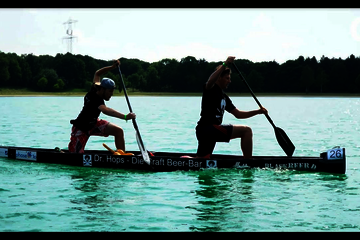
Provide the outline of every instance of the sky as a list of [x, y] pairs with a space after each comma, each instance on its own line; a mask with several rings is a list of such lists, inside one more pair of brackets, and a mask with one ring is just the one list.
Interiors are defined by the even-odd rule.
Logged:
[[253, 62], [275, 61], [281, 64], [287, 61], [296, 59], [300, 56], [319, 59], [323, 56], [330, 58], [340, 58], [345, 59], [351, 55], [360, 56], [360, 8], [302, 9], [269, 9], [265, 8], [205, 9], [178, 9], [174, 8], [160, 9], [143, 9], [131, 8], [99, 9], [63, 8], [59, 9], [4, 8], [0, 10], [0, 51], [7, 53], [43, 55], [49, 55], [54, 56], [59, 53], [65, 54], [68, 50], [67, 30], [69, 26], [65, 23], [70, 19], [78, 21], [72, 25], [74, 39], [72, 45], [72, 53], [90, 56], [97, 59], [106, 60], [122, 58], [136, 58], [151, 63], [167, 58], [180, 60], [187, 56], [204, 59], [209, 62], [226, 60], [227, 56], [234, 56], [238, 59], [247, 59]]

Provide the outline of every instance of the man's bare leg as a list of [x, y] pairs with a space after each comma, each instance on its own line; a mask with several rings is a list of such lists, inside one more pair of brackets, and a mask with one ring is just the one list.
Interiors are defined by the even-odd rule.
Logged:
[[124, 132], [122, 128], [114, 124], [110, 123], [109, 123], [105, 130], [105, 132], [106, 134], [114, 136], [115, 140], [115, 145], [117, 149], [120, 149], [124, 151], [125, 153], [125, 145]]
[[245, 159], [250, 159], [252, 158], [253, 142], [253, 136], [252, 129], [249, 127], [245, 125], [233, 125], [233, 130], [231, 138], [241, 138], [241, 142], [240, 144], [243, 155]]

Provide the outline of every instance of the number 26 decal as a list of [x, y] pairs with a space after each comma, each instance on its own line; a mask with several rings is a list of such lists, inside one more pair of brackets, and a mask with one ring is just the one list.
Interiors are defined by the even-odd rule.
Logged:
[[336, 148], [338, 149], [334, 149], [328, 150], [327, 155], [327, 159], [330, 160], [343, 159], [344, 155], [343, 150], [342, 148]]

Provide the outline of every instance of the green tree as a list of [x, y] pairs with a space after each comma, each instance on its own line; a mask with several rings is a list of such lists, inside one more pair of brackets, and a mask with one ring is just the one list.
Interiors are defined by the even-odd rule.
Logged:
[[337, 93], [344, 92], [348, 92], [352, 90], [350, 89], [349, 88], [349, 82], [348, 74], [346, 70], [346, 67], [344, 63], [345, 62], [340, 59], [332, 59], [330, 65], [331, 67], [328, 73], [329, 79], [329, 88], [331, 88], [331, 92]]
[[198, 73], [198, 61], [195, 57], [191, 56], [187, 56], [187, 57], [181, 59], [178, 69], [178, 74], [179, 76], [178, 81], [174, 82], [174, 85], [175, 91], [180, 92], [193, 92], [197, 87], [195, 83], [196, 83], [196, 77]]
[[[284, 93], [309, 91], [320, 92], [348, 93], [359, 92], [360, 58], [352, 54], [344, 60], [335, 58], [329, 59], [323, 55], [319, 61], [314, 57], [306, 57], [300, 56], [296, 59], [287, 61], [281, 65], [274, 61], [255, 63], [245, 59], [235, 59], [236, 64], [255, 92], [273, 92]], [[19, 56], [14, 53], [4, 53], [0, 51], [0, 87], [26, 87], [32, 90], [39, 90], [41, 85], [41, 91], [65, 91], [72, 88], [90, 89], [95, 71], [102, 67], [111, 65], [113, 61], [107, 61], [93, 58], [89, 56], [75, 55], [70, 53], [58, 54], [54, 57], [47, 55], [36, 56], [32, 54], [27, 54]], [[215, 69], [223, 61], [213, 62], [208, 62], [204, 59], [197, 59], [191, 55], [178, 60], [166, 58], [152, 64], [136, 59], [121, 58], [121, 68], [126, 86], [143, 91], [196, 92], [201, 92], [204, 84]], [[232, 86], [226, 91], [231, 92], [248, 92], [237, 73], [232, 73]], [[118, 69], [114, 69], [105, 76], [114, 80], [118, 86], [121, 85]]]
[[72, 88], [83, 88], [86, 86], [84, 86], [86, 81], [85, 76], [86, 76], [85, 69], [85, 63], [79, 58], [78, 58], [70, 53], [64, 54], [66, 55], [58, 54], [56, 56], [56, 67], [55, 69], [58, 74], [58, 75], [64, 82], [67, 87]]
[[147, 78], [146, 89], [149, 91], [155, 91], [155, 92], [159, 91], [159, 87], [160, 79], [158, 75], [158, 72], [154, 65], [156, 64], [155, 62], [155, 64], [151, 64], [148, 68], [146, 72], [146, 80]]
[[98, 61], [97, 61], [93, 58], [87, 55], [83, 56], [81, 55], [77, 55], [76, 57], [84, 62], [85, 66], [85, 76], [86, 81], [92, 81], [93, 79], [94, 73], [100, 68], [99, 63]]
[[315, 84], [319, 90], [321, 94], [322, 93], [323, 93], [326, 83], [328, 82], [327, 77], [325, 71], [321, 68], [320, 68], [316, 76], [315, 80]]
[[250, 71], [250, 73], [247, 80], [253, 91], [258, 92], [263, 92], [263, 88], [262, 87], [264, 84], [264, 80], [261, 74], [261, 73], [254, 69]]
[[32, 78], [33, 77], [30, 66], [26, 60], [25, 57], [25, 55], [21, 55], [19, 62], [22, 74], [22, 86], [27, 87], [27, 88], [30, 87]]
[[9, 70], [10, 77], [9, 82], [10, 80], [10, 86], [15, 88], [19, 88], [24, 87], [22, 83], [22, 72], [17, 59], [19, 57], [15, 54], [11, 54], [8, 54], [9, 66], [8, 70]]
[[24, 56], [23, 54], [23, 58], [28, 64], [32, 75], [27, 84], [27, 86], [28, 88], [33, 90], [37, 89], [37, 83], [38, 79], [37, 76], [38, 76], [40, 71], [42, 68], [41, 64], [40, 66], [39, 58], [36, 56], [32, 54], [25, 54]]
[[127, 79], [127, 81], [130, 88], [131, 86], [133, 91], [137, 90], [141, 88], [145, 85], [145, 80], [143, 76], [138, 74], [139, 73], [133, 73], [135, 74], [131, 74]]
[[63, 79], [58, 79], [56, 83], [56, 84], [53, 85], [53, 90], [58, 91], [62, 90], [64, 88], [65, 84], [62, 80]]
[[9, 63], [7, 58], [5, 54], [1, 52], [0, 53], [0, 87], [4, 87], [8, 86], [10, 78], [9, 67]]
[[[242, 79], [234, 68], [232, 68], [231, 83], [231, 87], [230, 87], [225, 91], [230, 92], [235, 92], [237, 93], [242, 92], [249, 93], [249, 92], [246, 86], [243, 82]], [[243, 59], [237, 59], [236, 58], [235, 63], [237, 67], [242, 74], [244, 78], [248, 81], [248, 77], [252, 69], [254, 64], [251, 61]], [[213, 65], [213, 66], [210, 73], [206, 76], [206, 82], [208, 77], [209, 79], [210, 74], [215, 71], [215, 68], [223, 63], [224, 62], [218, 62], [214, 64]], [[249, 84], [253, 91], [254, 90], [250, 82]]]
[[160, 85], [159, 90], [162, 91], [167, 91], [171, 92], [176, 90], [174, 86], [177, 81], [179, 81], [179, 77], [178, 72], [179, 62], [175, 59], [171, 59], [167, 58], [157, 62], [160, 63], [155, 66], [158, 70], [160, 81]]
[[[46, 78], [48, 82], [47, 83], [46, 91], [50, 91], [54, 90], [53, 86], [58, 83], [58, 79], [59, 79], [58, 75], [54, 69], [50, 69], [46, 68], [47, 69], [41, 69], [39, 75], [38, 74], [37, 79], [42, 78], [40, 77], [44, 77]], [[58, 90], [57, 88], [56, 90]]]
[[314, 82], [314, 75], [313, 71], [308, 65], [304, 66], [302, 71], [300, 80], [301, 84], [301, 85], [305, 91], [306, 95], [307, 93], [308, 95], [309, 89]]
[[[128, 59], [122, 58], [120, 59], [121, 65], [121, 71], [128, 76], [132, 75], [130, 74], [138, 73], [142, 70], [143, 70], [141, 65], [140, 60], [136, 59]], [[110, 64], [112, 64], [111, 62]]]
[[38, 88], [43, 91], [46, 89], [48, 82], [48, 81], [45, 77], [41, 77], [38, 81], [37, 84]]
[[359, 74], [354, 81], [354, 92], [356, 93], [360, 93], [360, 74]]
[[93, 84], [93, 82], [91, 81], [86, 81], [84, 86], [84, 90], [86, 91], [90, 91]]
[[293, 60], [288, 60], [280, 66], [276, 74], [277, 77], [274, 80], [269, 88], [270, 91], [280, 93], [291, 92], [295, 92], [300, 91], [298, 87], [301, 66], [300, 67], [298, 63]]

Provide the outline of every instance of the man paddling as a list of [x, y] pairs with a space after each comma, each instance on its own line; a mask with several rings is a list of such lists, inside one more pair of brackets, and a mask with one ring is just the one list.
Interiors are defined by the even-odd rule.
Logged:
[[130, 153], [125, 153], [125, 147], [124, 132], [122, 128], [105, 120], [98, 118], [101, 112], [109, 116], [127, 120], [136, 118], [135, 113], [124, 114], [106, 106], [104, 100], [109, 101], [115, 88], [115, 83], [112, 79], [104, 78], [100, 81], [101, 77], [121, 64], [119, 60], [115, 60], [112, 66], [108, 66], [100, 69], [95, 72], [91, 90], [85, 95], [83, 108], [76, 119], [69, 122], [73, 124], [70, 141], [68, 147], [69, 151], [75, 153], [83, 153], [86, 144], [90, 136], [100, 136], [107, 137], [111, 135], [115, 137], [115, 144], [118, 152], [122, 155], [133, 155]]
[[196, 134], [198, 141], [197, 157], [204, 157], [209, 158], [211, 155], [217, 142], [228, 142], [232, 139], [237, 138], [241, 138], [241, 148], [244, 158], [248, 159], [252, 158], [253, 141], [252, 140], [253, 135], [252, 130], [249, 126], [243, 125], [222, 124], [223, 116], [225, 110], [233, 115], [236, 119], [245, 119], [260, 114], [268, 113], [264, 107], [257, 110], [247, 111], [242, 111], [236, 108], [228, 96], [223, 90], [227, 88], [231, 81], [231, 70], [228, 66], [234, 61], [235, 57], [229, 56], [223, 64], [217, 67], [203, 87], [203, 93], [202, 97], [200, 119], [196, 127]]

